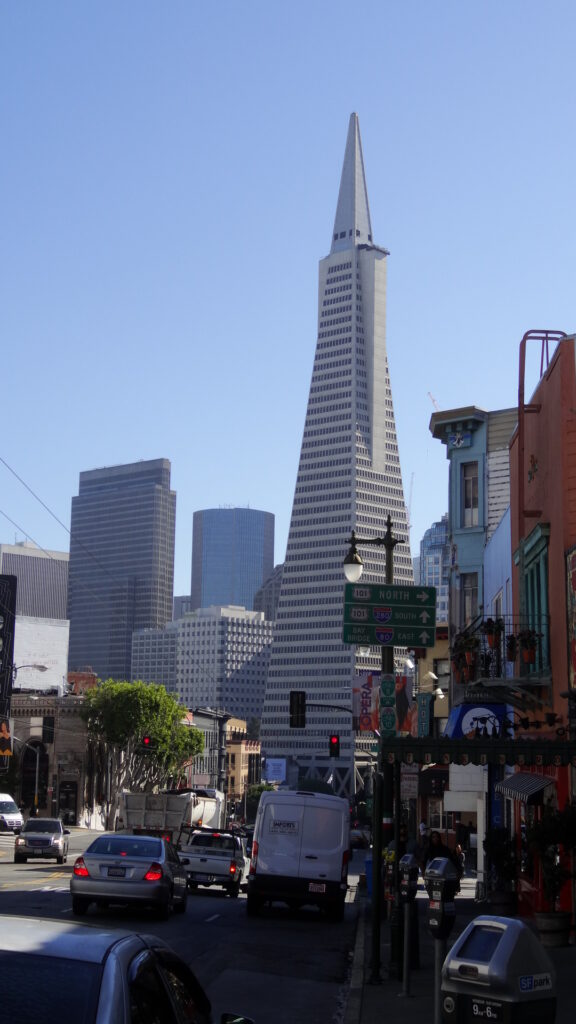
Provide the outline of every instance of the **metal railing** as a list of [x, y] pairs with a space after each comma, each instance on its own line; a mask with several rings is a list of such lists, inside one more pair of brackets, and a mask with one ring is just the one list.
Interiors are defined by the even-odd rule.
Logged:
[[550, 673], [549, 616], [544, 616], [536, 620], [527, 621], [512, 617], [477, 620], [464, 630], [453, 635], [450, 646], [452, 675], [455, 684], [464, 684], [482, 681], [494, 681], [536, 684], [541, 677], [548, 677]]

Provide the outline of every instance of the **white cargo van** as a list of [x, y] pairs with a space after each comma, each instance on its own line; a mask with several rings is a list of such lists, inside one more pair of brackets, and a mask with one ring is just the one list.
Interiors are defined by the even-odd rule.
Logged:
[[326, 911], [333, 920], [343, 920], [350, 852], [348, 801], [332, 795], [300, 791], [265, 791], [261, 796], [256, 818], [247, 890], [247, 914], [256, 915], [265, 902], [281, 901], [293, 908], [312, 903]]
[[23, 817], [11, 794], [0, 793], [0, 831], [12, 830], [16, 833], [19, 832], [23, 825]]

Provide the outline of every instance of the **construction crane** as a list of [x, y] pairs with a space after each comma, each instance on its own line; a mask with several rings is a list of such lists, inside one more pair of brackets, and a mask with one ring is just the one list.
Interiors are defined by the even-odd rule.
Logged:
[[437, 402], [433, 395], [432, 395], [430, 391], [427, 392], [427, 393], [436, 411], [439, 411], [439, 407]]

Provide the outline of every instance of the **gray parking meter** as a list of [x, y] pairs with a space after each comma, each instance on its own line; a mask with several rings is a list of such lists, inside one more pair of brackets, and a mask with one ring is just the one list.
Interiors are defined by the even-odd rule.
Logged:
[[441, 990], [442, 1024], [461, 1024], [475, 1020], [480, 1020], [506, 1024], [553, 1024], [556, 1014], [556, 979], [554, 967], [546, 951], [532, 930], [520, 920], [493, 916], [479, 916], [470, 923], [449, 951], [442, 969]]
[[413, 854], [406, 854], [399, 860], [400, 884], [400, 898], [403, 903], [410, 902], [416, 898], [418, 882], [419, 867], [418, 862]]
[[457, 869], [451, 860], [447, 858], [435, 858], [427, 864], [424, 878], [429, 900], [428, 925], [433, 936], [437, 939], [446, 939], [452, 930], [455, 919], [455, 907], [454, 898], [459, 888], [459, 879]]

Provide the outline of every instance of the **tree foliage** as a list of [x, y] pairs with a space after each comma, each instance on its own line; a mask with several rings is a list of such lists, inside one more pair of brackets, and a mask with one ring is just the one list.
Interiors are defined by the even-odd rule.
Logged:
[[[155, 785], [166, 784], [179, 777], [183, 766], [204, 749], [203, 732], [184, 723], [184, 710], [162, 685], [110, 680], [85, 694], [81, 714], [86, 723], [88, 732], [94, 743], [103, 746], [109, 767], [113, 797], [117, 797], [122, 790], [139, 791], [152, 789]], [[143, 737], [150, 737], [149, 747], [144, 748]]]

